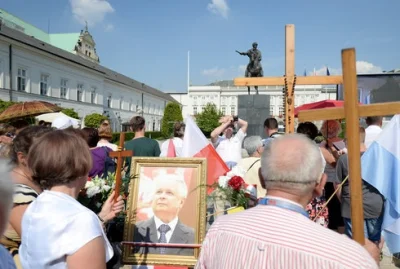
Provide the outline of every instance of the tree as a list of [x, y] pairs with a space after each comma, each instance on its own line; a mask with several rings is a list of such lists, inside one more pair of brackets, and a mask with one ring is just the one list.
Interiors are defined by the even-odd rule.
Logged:
[[0, 113], [7, 109], [9, 107], [17, 103], [18, 102], [9, 101], [5, 101], [0, 99]]
[[79, 119], [79, 117], [78, 113], [73, 110], [75, 109], [69, 108], [64, 108], [60, 111], [64, 114], [70, 117], [77, 119]]
[[220, 125], [219, 120], [223, 115], [221, 111], [218, 111], [216, 105], [212, 103], [207, 103], [205, 107], [203, 108], [202, 112], [197, 115], [196, 117], [196, 121], [198, 126], [203, 132], [207, 134], [211, 133], [214, 129]]
[[168, 103], [164, 110], [164, 115], [162, 121], [161, 132], [164, 137], [170, 137], [173, 133], [173, 126], [175, 122], [179, 121], [183, 121], [182, 113], [180, 105], [177, 103]]
[[100, 126], [100, 122], [105, 119], [109, 119], [105, 116], [97, 113], [93, 113], [86, 116], [84, 120], [84, 123], [86, 127], [97, 128]]

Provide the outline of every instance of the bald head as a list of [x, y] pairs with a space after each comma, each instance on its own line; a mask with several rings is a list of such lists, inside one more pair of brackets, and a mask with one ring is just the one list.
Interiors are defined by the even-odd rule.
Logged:
[[304, 135], [298, 134], [290, 134], [276, 138], [266, 146], [261, 159], [261, 174], [265, 183], [267, 190], [276, 189], [304, 194], [313, 191], [316, 183], [319, 183], [324, 170], [324, 165], [322, 156], [320, 150], [316, 144]]

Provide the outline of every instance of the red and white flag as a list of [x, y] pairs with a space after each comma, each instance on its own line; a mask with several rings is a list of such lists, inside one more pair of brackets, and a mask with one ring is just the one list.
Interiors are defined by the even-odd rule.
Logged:
[[218, 181], [219, 176], [225, 175], [229, 171], [228, 167], [216, 151], [212, 144], [210, 143], [196, 124], [191, 117], [187, 117], [185, 123], [186, 123], [184, 136], [183, 143], [182, 153], [182, 157], [192, 157], [207, 158], [207, 185], [211, 185]]

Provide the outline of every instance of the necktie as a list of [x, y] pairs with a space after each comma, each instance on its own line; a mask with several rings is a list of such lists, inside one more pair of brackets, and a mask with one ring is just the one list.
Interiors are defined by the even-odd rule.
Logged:
[[[166, 224], [162, 224], [158, 229], [160, 233], [159, 243], [167, 243], [166, 234], [171, 228]], [[165, 254], [166, 250], [166, 248], [165, 247], [161, 247], [159, 248], [160, 254]]]

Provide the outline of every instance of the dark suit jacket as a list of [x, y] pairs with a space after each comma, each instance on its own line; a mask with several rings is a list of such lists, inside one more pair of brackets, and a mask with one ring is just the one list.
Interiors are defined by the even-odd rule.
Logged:
[[[136, 223], [134, 230], [134, 242], [158, 243], [158, 238], [157, 231], [154, 218]], [[170, 239], [169, 243], [184, 244], [194, 244], [195, 239], [194, 229], [185, 225], [178, 220], [178, 222]], [[190, 256], [194, 255], [194, 248], [175, 248], [167, 247], [164, 255], [175, 255]], [[159, 248], [147, 247], [134, 247], [134, 254], [159, 254]]]

